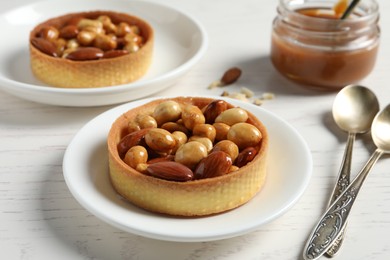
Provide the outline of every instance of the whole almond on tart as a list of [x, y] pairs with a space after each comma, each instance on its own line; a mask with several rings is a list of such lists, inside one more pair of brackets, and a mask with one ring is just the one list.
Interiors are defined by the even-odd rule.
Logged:
[[[176, 98], [154, 100], [142, 106], [131, 109], [118, 118], [112, 125], [107, 139], [109, 159], [109, 171], [110, 179], [115, 190], [123, 197], [136, 206], [151, 211], [170, 215], [185, 216], [202, 216], [224, 212], [243, 205], [251, 199], [260, 191], [264, 184], [266, 176], [266, 162], [268, 150], [268, 136], [265, 126], [252, 114], [248, 112], [248, 122], [258, 128], [262, 135], [262, 140], [255, 148], [258, 152], [252, 161], [234, 171], [222, 175], [208, 178], [183, 181], [173, 181], [151, 176], [147, 173], [138, 171], [126, 164], [119, 155], [117, 147], [121, 140], [127, 134], [127, 127], [129, 120], [133, 120], [139, 114], [152, 114], [155, 107], [166, 100], [172, 100], [178, 103], [183, 107], [187, 105], [195, 105], [201, 109], [208, 105], [214, 99], [195, 97], [178, 97]], [[162, 166], [169, 168], [168, 177], [176, 176], [173, 163], [172, 163]], [[150, 169], [155, 173], [157, 165]], [[235, 107], [228, 103], [228, 108]], [[212, 160], [204, 160], [208, 163]], [[157, 176], [160, 174], [157, 168]], [[180, 173], [185, 171], [181, 168]], [[213, 166], [212, 168], [219, 169]]]

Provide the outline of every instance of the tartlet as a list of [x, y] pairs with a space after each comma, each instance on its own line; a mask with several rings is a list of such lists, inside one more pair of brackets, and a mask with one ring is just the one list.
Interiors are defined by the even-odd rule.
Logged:
[[[201, 109], [215, 100], [209, 98], [191, 97], [178, 97], [167, 99], [158, 99], [128, 111], [115, 120], [111, 128], [107, 139], [109, 162], [109, 173], [111, 182], [114, 188], [120, 195], [133, 204], [149, 211], [178, 216], [204, 216], [224, 212], [243, 205], [251, 199], [260, 191], [264, 184], [266, 176], [266, 167], [268, 148], [268, 135], [265, 126], [254, 115], [247, 111], [249, 117], [247, 121], [261, 131], [262, 137], [256, 148], [258, 152], [252, 161], [236, 170], [220, 176], [181, 182], [166, 180], [144, 174], [126, 164], [118, 151], [118, 145], [124, 136], [128, 134], [127, 128], [129, 121], [134, 121], [138, 114], [152, 114], [156, 106], [167, 100], [172, 100], [183, 106], [190, 104], [197, 106]], [[235, 107], [228, 102], [228, 108]]]
[[[119, 85], [132, 82], [144, 76], [151, 64], [153, 51], [154, 39], [154, 32], [151, 26], [145, 21], [137, 17], [123, 13], [108, 11], [92, 11], [90, 12], [72, 13], [50, 19], [36, 26], [30, 33], [29, 49], [30, 51], [30, 61], [32, 72], [38, 79], [51, 86], [65, 88], [92, 88]], [[72, 21], [81, 18], [92, 19], [96, 19], [100, 16], [108, 16], [115, 25], [124, 22], [130, 25], [136, 25], [139, 29], [144, 42], [137, 52], [125, 54], [117, 57], [91, 60], [74, 60], [58, 57], [54, 57], [43, 52], [32, 43], [33, 39], [38, 37], [41, 30], [46, 27], [52, 26], [58, 29], [62, 28]]]

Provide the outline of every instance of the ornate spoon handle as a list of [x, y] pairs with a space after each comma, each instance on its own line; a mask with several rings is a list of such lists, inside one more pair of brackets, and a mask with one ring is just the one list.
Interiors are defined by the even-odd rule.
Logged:
[[307, 242], [303, 254], [303, 258], [306, 260], [318, 259], [320, 257], [331, 247], [333, 243], [338, 237], [346, 225], [348, 216], [355, 201], [359, 191], [366, 177], [374, 165], [384, 152], [378, 148], [371, 156], [363, 168], [356, 177], [346, 189], [334, 202], [327, 210], [317, 225], [316, 225]]
[[[328, 207], [332, 204], [347, 187], [350, 183], [350, 176], [352, 156], [352, 150], [356, 135], [355, 133], [349, 133], [345, 150], [340, 170], [336, 184], [332, 193], [331, 198], [329, 202]], [[331, 257], [332, 257], [337, 253], [341, 246], [344, 238], [345, 230], [345, 226], [339, 236], [327, 251], [326, 254]]]

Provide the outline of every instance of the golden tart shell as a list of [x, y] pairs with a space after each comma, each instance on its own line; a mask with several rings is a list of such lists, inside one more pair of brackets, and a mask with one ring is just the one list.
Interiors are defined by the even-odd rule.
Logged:
[[[192, 104], [201, 108], [210, 103], [214, 99], [191, 97], [177, 97], [179, 98], [161, 99], [153, 101], [146, 104], [128, 111], [118, 118], [113, 124], [108, 136], [109, 172], [112, 185], [119, 194], [132, 203], [137, 206], [150, 211], [171, 215], [184, 216], [201, 216], [219, 213], [233, 209], [244, 204], [254, 197], [262, 188], [266, 178], [266, 162], [268, 150], [268, 135], [265, 126], [252, 114], [247, 111], [249, 115], [249, 121], [257, 127], [262, 132], [262, 140], [257, 155], [250, 163], [231, 173], [222, 176], [184, 182], [179, 182], [169, 181], [153, 177], [140, 173], [123, 162], [118, 153], [117, 146], [123, 136], [127, 134], [127, 125], [130, 120], [135, 118], [138, 113], [146, 114], [151, 113], [158, 104], [167, 100], [173, 100], [181, 104]], [[230, 103], [229, 107], [233, 107]]]
[[[145, 21], [137, 17], [122, 13], [107, 11], [94, 11], [69, 14], [50, 19], [36, 26], [30, 33], [30, 41], [29, 45], [30, 55], [30, 63], [33, 74], [41, 81], [51, 86], [65, 88], [92, 88], [119, 85], [132, 82], [142, 77], [147, 71], [151, 64], [152, 60], [154, 40], [154, 32], [151, 26]], [[108, 15], [114, 23], [122, 21], [132, 25], [136, 25], [140, 28], [146, 43], [136, 52], [114, 58], [84, 61], [76, 61], [63, 58], [59, 58], [53, 57], [42, 52], [31, 44], [31, 39], [35, 37], [42, 27], [51, 25], [57, 28], [63, 27], [67, 22], [76, 17], [95, 19], [101, 15]]]

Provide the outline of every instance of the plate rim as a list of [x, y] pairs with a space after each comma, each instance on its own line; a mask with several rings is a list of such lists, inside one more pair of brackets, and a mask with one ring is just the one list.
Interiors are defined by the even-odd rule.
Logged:
[[[168, 84], [166, 82], [171, 80], [176, 77], [178, 78], [190, 70], [205, 54], [209, 45], [209, 39], [205, 27], [201, 24], [199, 20], [187, 12], [167, 4], [148, 0], [144, 1], [138, 0], [133, 0], [130, 2], [126, 0], [112, 0], [111, 3], [130, 3], [133, 5], [150, 5], [172, 11], [184, 17], [193, 24], [200, 36], [199, 39], [199, 44], [190, 57], [187, 57], [182, 63], [168, 71], [149, 79], [138, 81], [112, 86], [108, 86], [96, 88], [62, 88], [36, 84], [31, 84], [12, 79], [0, 72], [0, 89], [12, 94], [11, 90], [15, 90], [14, 87], [18, 88], [18, 91], [26, 91], [54, 95], [79, 95], [86, 96], [91, 95], [114, 94], [118, 94], [129, 91], [136, 91], [149, 85], [164, 84], [168, 86], [157, 90], [157, 92], [162, 90], [174, 84], [175, 82]], [[36, 2], [24, 4], [5, 11], [0, 13], [0, 18], [21, 8], [38, 6], [47, 3], [52, 4], [56, 2], [52, 0], [44, 0]], [[108, 104], [115, 104], [132, 101], [131, 99], [123, 101], [115, 102]], [[88, 4], [93, 4], [93, 1], [81, 0]], [[61, 2], [61, 0], [56, 0], [57, 2]], [[51, 18], [45, 16], [45, 19]], [[142, 97], [152, 94], [150, 93]], [[83, 105], [75, 105], [79, 107]], [[106, 103], [102, 105], [108, 105]]]
[[[111, 114], [112, 123], [125, 109], [130, 109], [135, 106], [156, 99], [165, 98], [167, 97], [155, 97], [153, 98], [148, 98], [126, 103], [108, 110], [95, 117], [84, 125], [76, 134], [69, 144], [65, 152], [63, 160], [63, 173], [65, 181], [74, 198], [87, 210], [103, 221], [124, 231], [150, 238], [168, 241], [185, 242], [193, 242], [210, 241], [230, 238], [248, 233], [255, 230], [264, 225], [276, 219], [287, 212], [290, 208], [294, 206], [304, 193], [311, 179], [313, 165], [311, 153], [307, 143], [295, 128], [282, 118], [269, 111], [262, 108], [258, 107], [262, 112], [288, 126], [289, 130], [294, 132], [295, 136], [304, 150], [306, 161], [304, 178], [302, 183], [297, 187], [293, 197], [288, 199], [279, 210], [269, 215], [259, 223], [249, 225], [242, 229], [224, 233], [191, 236], [170, 234], [166, 232], [151, 232], [130, 226], [123, 223], [119, 223], [109, 216], [103, 216], [101, 212], [96, 208], [92, 207], [86, 201], [79, 197], [78, 191], [72, 186], [71, 179], [67, 170], [67, 161], [69, 157], [76, 138], [91, 124], [100, 119]], [[233, 104], [238, 106], [243, 105], [248, 105], [255, 109], [255, 105], [232, 99], [224, 98]], [[216, 215], [223, 218], [224, 213]], [[220, 98], [212, 96], [201, 96], [203, 97]], [[145, 211], [148, 214], [159, 215]], [[233, 210], [239, 210], [239, 208]]]

